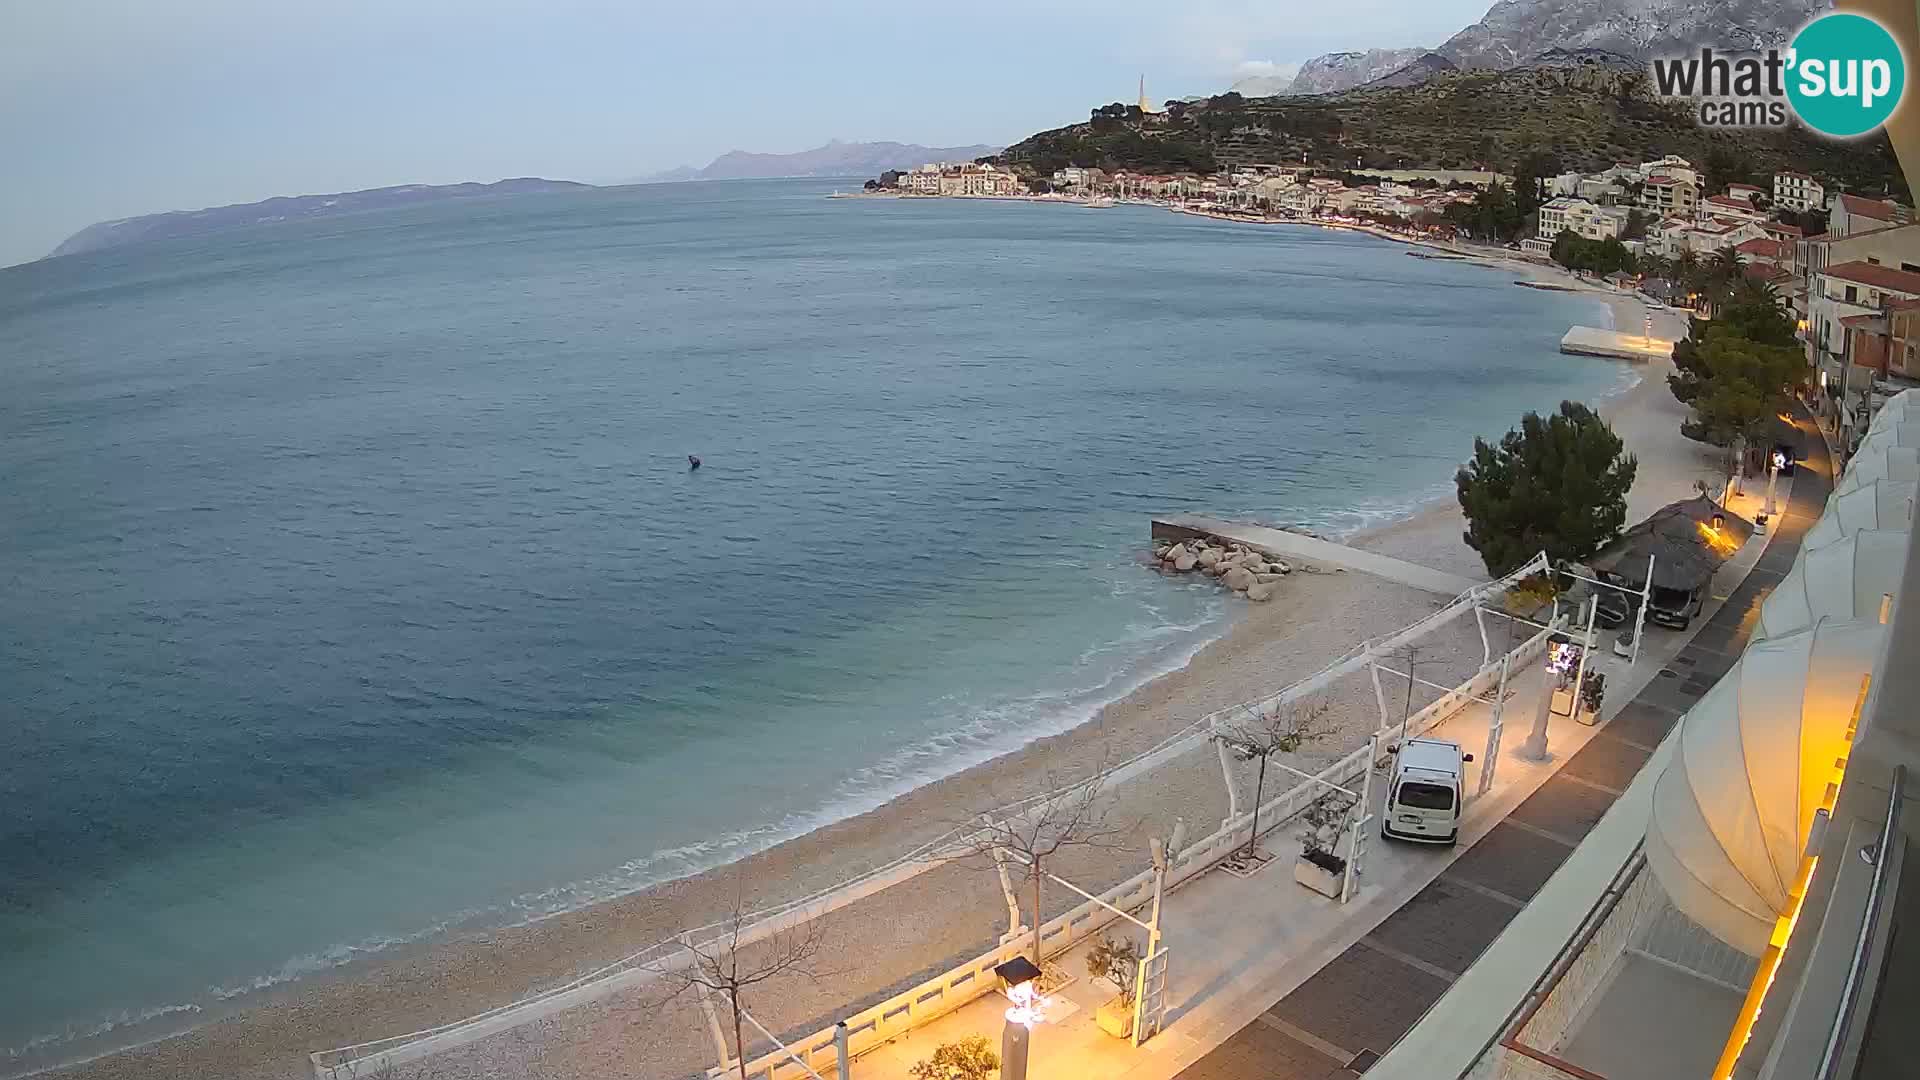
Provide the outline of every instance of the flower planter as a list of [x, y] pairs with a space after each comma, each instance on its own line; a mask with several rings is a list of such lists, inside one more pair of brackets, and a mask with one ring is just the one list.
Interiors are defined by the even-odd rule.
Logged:
[[[1344, 862], [1338, 872], [1305, 855], [1296, 859], [1294, 874], [1296, 881], [1314, 891], [1330, 898], [1339, 900], [1344, 872]], [[1330, 861], [1340, 862], [1336, 857], [1324, 856]]]
[[1123, 995], [1116, 994], [1097, 1009], [1097, 1021], [1100, 1028], [1109, 1035], [1118, 1038], [1130, 1038], [1132, 1031], [1134, 1010], [1132, 1004], [1126, 1001]]

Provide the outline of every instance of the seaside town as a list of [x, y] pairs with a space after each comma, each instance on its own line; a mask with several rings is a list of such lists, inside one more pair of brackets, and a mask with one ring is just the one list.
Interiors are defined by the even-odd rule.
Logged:
[[[1711, 315], [1706, 278], [1732, 269], [1767, 288], [1793, 316], [1815, 384], [1824, 396], [1825, 418], [1855, 440], [1863, 430], [1871, 401], [1920, 384], [1920, 228], [1909, 205], [1837, 190], [1803, 171], [1779, 171], [1768, 185], [1735, 182], [1710, 192], [1703, 169], [1675, 154], [1653, 160], [1536, 178], [1534, 225], [1524, 237], [1504, 245], [1504, 255], [1559, 267], [1666, 304]], [[1249, 165], [1207, 176], [1185, 173], [1162, 175], [1072, 165], [1032, 181], [1002, 164], [933, 162], [870, 182], [868, 192], [909, 196], [1012, 198], [1074, 202], [1094, 209], [1133, 203], [1240, 222], [1305, 224], [1351, 229], [1466, 254], [1492, 246], [1475, 243], [1473, 216], [1492, 190], [1511, 191], [1514, 176], [1486, 171], [1403, 170], [1369, 174], [1337, 173], [1313, 166]]]

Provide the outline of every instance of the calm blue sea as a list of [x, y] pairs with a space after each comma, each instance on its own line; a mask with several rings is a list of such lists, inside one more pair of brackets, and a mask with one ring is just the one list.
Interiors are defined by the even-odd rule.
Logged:
[[1150, 513], [1191, 509], [1352, 531], [1445, 492], [1474, 435], [1502, 432], [1523, 412], [1616, 387], [1622, 369], [1556, 353], [1566, 327], [1603, 318], [1592, 301], [1512, 287], [1510, 273], [1408, 258], [1401, 246], [1347, 233], [1228, 225], [1162, 211], [952, 201], [826, 200], [831, 183], [770, 182], [645, 187], [434, 206], [145, 245], [0, 270], [0, 1057], [146, 1018], [177, 1015], [443, 927], [521, 920], [724, 862], [1074, 723], [1216, 637], [1230, 613], [1214, 588], [1168, 581], [1138, 566]]

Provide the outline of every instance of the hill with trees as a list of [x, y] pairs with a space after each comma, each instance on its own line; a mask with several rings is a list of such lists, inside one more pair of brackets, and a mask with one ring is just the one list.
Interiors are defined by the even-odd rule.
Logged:
[[1645, 72], [1601, 63], [1545, 63], [1507, 70], [1438, 71], [1419, 85], [1370, 87], [1325, 96], [1248, 98], [1233, 92], [1190, 102], [1170, 102], [1166, 114], [1142, 114], [1135, 105], [1113, 104], [1094, 110], [1087, 121], [1035, 134], [1007, 148], [998, 160], [1039, 177], [1069, 165], [1156, 172], [1203, 171], [1254, 164], [1306, 164], [1346, 169], [1509, 169], [1524, 156], [1534, 153], [1555, 170], [1597, 171], [1619, 161], [1643, 161], [1674, 153], [1704, 166], [1715, 189], [1731, 181], [1758, 181], [1769, 187], [1772, 172], [1786, 167], [1838, 180], [1846, 189], [1907, 198], [1905, 183], [1885, 135], [1848, 143], [1822, 139], [1796, 126], [1781, 130], [1717, 130], [1700, 127], [1690, 110], [1652, 97]]

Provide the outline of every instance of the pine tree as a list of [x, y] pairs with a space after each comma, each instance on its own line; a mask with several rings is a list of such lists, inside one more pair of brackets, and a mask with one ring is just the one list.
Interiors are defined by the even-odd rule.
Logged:
[[1543, 550], [1553, 562], [1586, 560], [1614, 539], [1625, 523], [1627, 495], [1638, 467], [1622, 441], [1598, 415], [1582, 404], [1568, 401], [1547, 418], [1531, 411], [1495, 445], [1476, 438], [1473, 459], [1456, 474], [1457, 496], [1469, 526], [1464, 541], [1479, 553], [1491, 575], [1503, 575]]

